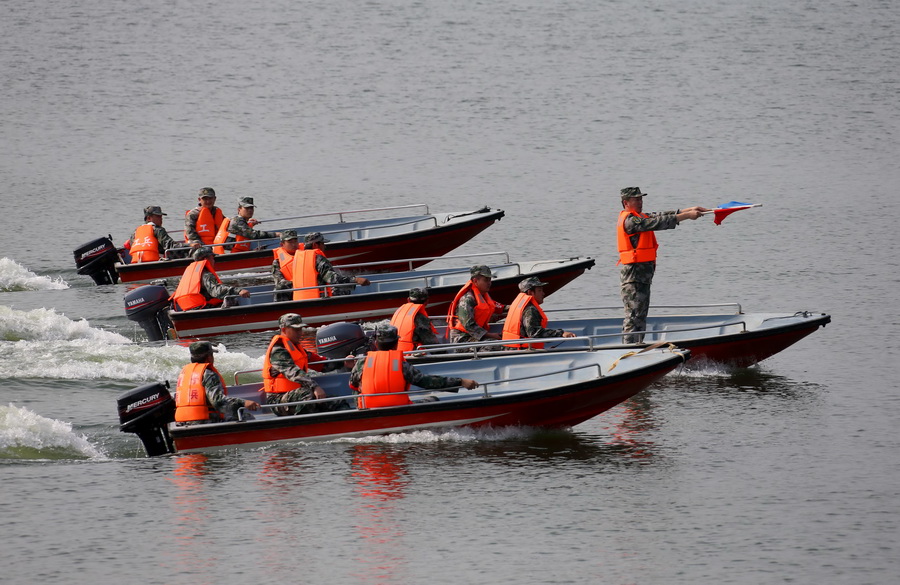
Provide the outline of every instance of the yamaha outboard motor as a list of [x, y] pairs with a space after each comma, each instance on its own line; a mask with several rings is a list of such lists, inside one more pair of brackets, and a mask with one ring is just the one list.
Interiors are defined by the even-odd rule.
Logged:
[[343, 322], [338, 322], [318, 328], [316, 335], [316, 341], [317, 353], [329, 359], [341, 359], [351, 354], [358, 356], [363, 355], [371, 349], [374, 336], [364, 332], [361, 326], [355, 323]]
[[175, 402], [169, 391], [169, 385], [167, 380], [165, 383], [154, 383], [141, 386], [126, 392], [118, 397], [117, 402], [120, 424], [120, 431], [137, 434], [143, 444], [148, 456], [151, 457], [176, 452], [166, 425], [175, 420]]
[[118, 251], [110, 236], [91, 241], [79, 247], [73, 252], [78, 274], [90, 276], [97, 285], [114, 284], [118, 282], [118, 274], [114, 266], [116, 262], [120, 260]]
[[124, 297], [126, 315], [128, 319], [139, 323], [147, 335], [149, 341], [157, 341], [166, 339], [168, 332], [172, 325], [167, 312], [170, 306], [169, 298], [170, 294], [165, 286], [153, 285], [145, 285], [130, 291]]

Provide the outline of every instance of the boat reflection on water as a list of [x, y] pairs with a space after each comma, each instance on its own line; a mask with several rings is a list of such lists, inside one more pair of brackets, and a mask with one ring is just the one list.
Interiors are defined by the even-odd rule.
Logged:
[[357, 559], [359, 570], [353, 573], [362, 583], [390, 583], [402, 581], [400, 571], [409, 562], [404, 553], [405, 547], [403, 543], [406, 533], [395, 509], [395, 504], [405, 497], [409, 481], [406, 455], [403, 451], [382, 445], [372, 444], [354, 445], [351, 452], [352, 471], [351, 476], [356, 485], [356, 491], [360, 495], [353, 513], [357, 520], [356, 527], [361, 539], [361, 550]]
[[165, 564], [178, 568], [188, 574], [199, 569], [210, 574], [215, 571], [217, 562], [216, 553], [209, 548], [208, 536], [216, 521], [217, 510], [214, 502], [209, 501], [206, 485], [210, 471], [208, 455], [201, 453], [177, 455], [174, 459], [175, 466], [169, 479], [175, 488], [172, 495], [173, 507], [176, 517], [173, 523], [173, 535], [178, 545], [169, 551], [173, 558]]
[[650, 392], [642, 392], [628, 400], [618, 407], [607, 413], [607, 419], [611, 424], [608, 428], [613, 440], [609, 443], [609, 447], [634, 460], [647, 460], [652, 458], [657, 454], [654, 452], [655, 444], [650, 438], [651, 433], [657, 429], [657, 422], [654, 412], [654, 404]]

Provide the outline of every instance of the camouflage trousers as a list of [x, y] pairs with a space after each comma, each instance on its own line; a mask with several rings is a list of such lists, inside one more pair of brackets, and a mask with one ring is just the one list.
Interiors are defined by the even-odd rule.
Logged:
[[[623, 324], [623, 333], [646, 330], [646, 319], [650, 304], [650, 283], [629, 282], [621, 285], [621, 294], [624, 306], [625, 317]], [[644, 337], [643, 333], [639, 334], [623, 335], [624, 343], [641, 343]]]

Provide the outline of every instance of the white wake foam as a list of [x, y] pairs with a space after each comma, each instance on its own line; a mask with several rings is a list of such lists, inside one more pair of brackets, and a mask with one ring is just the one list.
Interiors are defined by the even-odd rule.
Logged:
[[43, 417], [23, 408], [10, 405], [0, 407], [0, 459], [34, 459], [105, 458], [104, 454], [90, 443], [84, 436], [74, 432], [69, 423]]
[[51, 290], [69, 289], [68, 285], [61, 277], [54, 280], [49, 277], [37, 275], [11, 259], [5, 257], [0, 259], [0, 292]]

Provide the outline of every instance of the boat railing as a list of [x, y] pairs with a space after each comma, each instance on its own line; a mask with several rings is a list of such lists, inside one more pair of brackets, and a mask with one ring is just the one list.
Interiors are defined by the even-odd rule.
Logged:
[[[409, 258], [393, 260], [385, 260], [376, 262], [372, 262], [348, 264], [342, 264], [339, 268], [344, 269], [383, 265], [387, 264], [394, 265], [401, 263], [407, 263], [410, 271], [414, 270], [413, 264], [417, 262], [441, 260], [449, 260], [463, 258], [471, 258], [493, 256], [500, 256], [505, 258], [505, 264], [511, 264], [509, 252], [505, 251], [498, 251], [494, 252], [488, 252], [438, 256]], [[446, 273], [457, 272], [460, 269], [448, 269]], [[440, 276], [440, 273], [434, 275]], [[384, 282], [382, 279], [378, 282]]]
[[[689, 305], [652, 305], [648, 308], [652, 311], [655, 309], [690, 309], [715, 308], [734, 307], [734, 314], [743, 314], [741, 303], [731, 302], [733, 303], [716, 303]], [[614, 306], [585, 307], [575, 308], [543, 309], [546, 314], [554, 313], [577, 312], [581, 311], [622, 310], [622, 305]]]
[[[578, 370], [597, 369], [596, 378], [604, 378], [602, 365], [598, 363], [590, 363], [557, 370], [524, 376], [494, 380], [483, 382], [478, 382], [478, 387], [482, 388], [481, 392], [470, 397], [479, 399], [492, 397], [488, 387], [510, 384], [508, 383], [573, 373]], [[283, 403], [265, 404], [260, 404], [259, 408], [265, 410], [272, 410], [278, 408], [333, 403], [361, 399], [363, 404], [367, 395], [357, 394], [346, 395]], [[459, 385], [435, 389], [412, 389], [405, 391], [386, 393], [379, 393], [373, 396], [378, 398], [397, 395], [416, 396], [437, 393], [458, 392]], [[238, 420], [242, 422], [245, 408], [238, 408]]]
[[329, 212], [267, 219], [261, 219], [258, 223], [312, 218], [319, 217], [337, 216], [340, 223], [345, 223], [344, 215], [348, 215], [372, 212], [391, 211], [404, 209], [423, 208], [427, 216], [430, 212], [427, 204], [411, 204], [407, 205], [383, 207], [379, 208], [371, 208], [351, 210], [335, 212]]
[[[625, 335], [645, 335], [658, 336], [665, 334], [707, 330], [736, 326], [740, 326], [742, 334], [748, 332], [748, 326], [745, 320], [722, 323], [712, 323], [704, 325], [666, 329], [654, 329], [648, 330], [585, 335], [567, 338], [563, 337], [529, 338], [484, 341], [465, 343], [448, 343], [424, 345], [414, 350], [423, 353], [445, 353], [449, 351], [463, 350], [470, 351], [473, 355], [473, 360], [479, 358], [479, 351], [490, 352], [492, 356], [499, 350], [505, 350], [506, 345], [513, 345], [556, 344], [547, 349], [553, 349], [563, 343], [571, 343], [582, 341], [587, 343], [586, 350], [590, 351], [607, 347], [599, 342], [600, 340], [621, 339], [623, 345], [641, 345], [624, 343]], [[530, 351], [541, 351], [533, 349], [529, 347]]]

